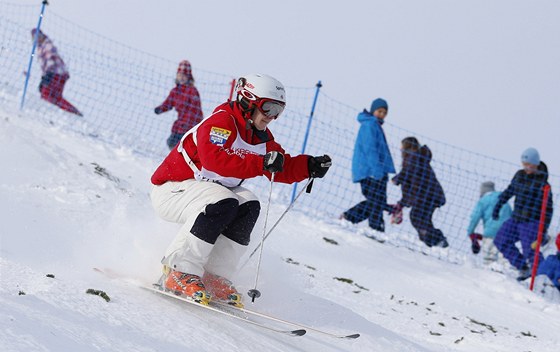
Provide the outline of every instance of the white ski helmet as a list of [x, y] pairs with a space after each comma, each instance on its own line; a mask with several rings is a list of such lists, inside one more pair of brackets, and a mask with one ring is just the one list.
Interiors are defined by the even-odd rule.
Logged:
[[286, 102], [286, 96], [283, 84], [274, 78], [270, 76], [262, 74], [248, 74], [238, 79], [235, 89], [237, 94], [237, 100], [245, 111], [256, 107], [265, 114], [271, 117], [277, 117], [284, 109]]

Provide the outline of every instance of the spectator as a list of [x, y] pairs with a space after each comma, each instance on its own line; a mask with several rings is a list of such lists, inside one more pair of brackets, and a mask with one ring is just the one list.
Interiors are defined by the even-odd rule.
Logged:
[[420, 240], [430, 247], [435, 246], [448, 247], [448, 243], [446, 238], [441, 230], [435, 228], [432, 221], [433, 214], [436, 209], [444, 205], [446, 201], [443, 189], [438, 181], [434, 172], [430, 164], [432, 158], [432, 154], [430, 150], [426, 145], [422, 146], [415, 137], [408, 137], [403, 139], [401, 148], [402, 154], [402, 170], [391, 181], [396, 185], [401, 185], [402, 198], [398, 203], [395, 212], [400, 212], [405, 207], [411, 207], [410, 214], [411, 223], [418, 233]]
[[42, 73], [41, 81], [39, 86], [39, 90], [41, 94], [41, 98], [55, 105], [68, 112], [75, 114], [79, 116], [83, 116], [81, 112], [65, 99], [63, 97], [64, 86], [70, 77], [66, 65], [58, 53], [57, 49], [49, 38], [40, 30], [32, 29], [31, 33], [33, 40], [37, 34], [37, 55], [40, 62]]
[[556, 288], [560, 291], [560, 232], [556, 238], [557, 253], [549, 256], [540, 264], [538, 268], [537, 275], [546, 275], [551, 281]]
[[[495, 245], [509, 262], [519, 271], [518, 281], [526, 280], [531, 274], [531, 264], [535, 254], [531, 244], [537, 239], [543, 198], [543, 187], [548, 184], [548, 170], [546, 164], [540, 160], [539, 152], [533, 148], [529, 148], [522, 153], [521, 158], [523, 169], [516, 172], [511, 182], [504, 192], [500, 195], [494, 208], [492, 218], [497, 221], [500, 217], [500, 212], [502, 207], [511, 197], [515, 197], [514, 206], [512, 217], [503, 224], [499, 230], [494, 241]], [[549, 194], [545, 217], [545, 233], [549, 226], [552, 218], [553, 208], [552, 194]], [[521, 241], [522, 253], [515, 245], [516, 241]]]
[[368, 218], [369, 227], [380, 232], [384, 232], [385, 228], [383, 216], [383, 209], [391, 214], [394, 208], [387, 204], [387, 185], [389, 173], [395, 173], [395, 168], [393, 162], [382, 126], [388, 112], [388, 103], [379, 97], [372, 102], [370, 111], [365, 110], [356, 116], [360, 126], [355, 144], [352, 162], [352, 177], [354, 183], [360, 183], [362, 194], [367, 198], [342, 214], [341, 218], [356, 224]]
[[181, 139], [184, 134], [200, 122], [202, 121], [203, 115], [199, 93], [194, 84], [194, 80], [190, 63], [186, 60], [182, 60], [179, 65], [175, 81], [176, 85], [170, 92], [168, 96], [163, 103], [154, 109], [155, 114], [160, 114], [175, 108], [178, 114], [177, 120], [173, 123], [170, 136], [167, 140], [168, 149], [173, 149]]
[[251, 233], [260, 213], [260, 202], [252, 191], [241, 186], [243, 180], [263, 176], [280, 183], [299, 182], [307, 178], [322, 178], [332, 163], [327, 155], [315, 157], [308, 155], [291, 156], [285, 153], [270, 131], [269, 124], [276, 120], [283, 111], [286, 103], [285, 92], [283, 84], [268, 75], [252, 74], [239, 79], [236, 87], [237, 99], [218, 106], [211, 115], [185, 135], [157, 169], [151, 179], [153, 186], [151, 197], [153, 207], [162, 218], [182, 225], [176, 237], [167, 250], [162, 261], [166, 275], [161, 279], [165, 290], [180, 293], [202, 304], [208, 304], [210, 299], [223, 301], [241, 307], [241, 295], [235, 288], [230, 280], [241, 257], [249, 244]]
[[[498, 260], [498, 251], [493, 242], [497, 232], [504, 222], [511, 217], [512, 210], [508, 203], [504, 204], [500, 211], [498, 220], [492, 219], [492, 214], [495, 206], [501, 193], [495, 191], [495, 186], [493, 182], [489, 181], [481, 183], [480, 192], [480, 198], [471, 214], [471, 219], [468, 227], [467, 232], [472, 242], [472, 250], [474, 254], [478, 254], [482, 250], [483, 256], [486, 263], [492, 262]], [[483, 234], [475, 233], [475, 228], [482, 219], [484, 229]], [[478, 243], [482, 239], [482, 246]]]

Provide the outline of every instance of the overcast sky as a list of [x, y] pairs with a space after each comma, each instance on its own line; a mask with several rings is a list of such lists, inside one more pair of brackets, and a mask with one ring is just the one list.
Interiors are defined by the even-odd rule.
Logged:
[[[100, 0], [92, 1], [70, 0], [51, 0], [46, 12], [52, 11], [96, 32], [145, 51], [173, 60], [189, 59], [194, 67], [235, 76], [253, 72], [267, 73], [281, 80], [285, 85], [313, 87], [320, 79], [326, 94], [358, 109], [369, 106], [372, 99], [381, 96], [388, 100], [390, 107], [389, 120], [394, 124], [433, 138], [474, 151], [517, 163], [523, 150], [531, 145], [537, 148], [553, 173], [560, 174], [560, 159], [556, 155], [559, 148], [560, 120], [560, 1], [554, 0], [434, 0], [348, 1], [290, 0], [274, 1]], [[355, 115], [340, 118], [354, 122]], [[39, 0], [28, 2], [40, 4]]]

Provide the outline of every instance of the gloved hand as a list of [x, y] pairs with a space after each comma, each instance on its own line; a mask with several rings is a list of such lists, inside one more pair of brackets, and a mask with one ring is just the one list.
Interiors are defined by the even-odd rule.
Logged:
[[265, 154], [264, 158], [264, 162], [263, 169], [271, 173], [280, 172], [283, 170], [284, 159], [284, 155], [281, 153], [276, 151], [272, 151]]
[[481, 248], [479, 241], [482, 240], [483, 236], [479, 234], [475, 233], [471, 233], [469, 236], [472, 242], [471, 248], [473, 253], [476, 254], [477, 254], [480, 252]]
[[309, 176], [313, 178], [321, 178], [325, 176], [332, 163], [331, 158], [327, 155], [323, 155], [325, 156], [309, 157], [308, 162], [308, 166]]
[[394, 224], [398, 225], [402, 223], [403, 219], [403, 209], [402, 204], [398, 203], [390, 206], [393, 208], [391, 215], [391, 223]]
[[[544, 233], [542, 237], [541, 248], [541, 249], [547, 245], [550, 241], [551, 240], [550, 235], [549, 237], [547, 233]], [[536, 250], [538, 242], [538, 238], [537, 240], [533, 241], [531, 245], [532, 250]], [[558, 243], [558, 240], [557, 241]]]
[[162, 113], [162, 109], [160, 107], [156, 107], [154, 110], [155, 115], [156, 114], [160, 114]]

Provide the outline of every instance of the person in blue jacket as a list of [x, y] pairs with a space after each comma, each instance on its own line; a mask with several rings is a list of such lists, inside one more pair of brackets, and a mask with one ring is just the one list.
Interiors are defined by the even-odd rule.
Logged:
[[388, 104], [383, 98], [377, 98], [372, 102], [370, 111], [365, 110], [356, 116], [360, 126], [356, 140], [352, 162], [352, 179], [354, 183], [360, 183], [362, 193], [366, 199], [343, 213], [340, 217], [354, 223], [358, 223], [368, 218], [369, 227], [380, 232], [384, 232], [385, 226], [382, 211], [393, 212], [393, 207], [387, 204], [387, 192], [388, 174], [396, 172], [382, 126], [388, 112]]
[[[516, 172], [510, 184], [500, 196], [494, 208], [492, 216], [494, 220], [498, 220], [501, 208], [511, 197], [515, 197], [514, 206], [512, 217], [503, 224], [498, 232], [494, 241], [496, 246], [504, 256], [519, 272], [518, 281], [526, 280], [531, 274], [531, 266], [535, 253], [532, 243], [537, 239], [544, 191], [544, 186], [548, 184], [548, 170], [546, 164], [540, 160], [540, 156], [537, 150], [533, 148], [529, 148], [522, 153], [521, 158], [523, 169]], [[544, 236], [551, 222], [553, 210], [552, 192], [550, 192], [546, 206], [544, 224], [545, 230]], [[522, 253], [515, 245], [517, 241], [521, 242]]]
[[[498, 251], [493, 242], [496, 235], [503, 223], [511, 217], [512, 210], [509, 204], [505, 202], [500, 211], [498, 220], [492, 219], [492, 214], [495, 206], [501, 193], [495, 191], [495, 186], [494, 182], [488, 181], [482, 183], [480, 189], [480, 198], [471, 214], [470, 222], [467, 228], [467, 233], [472, 242], [472, 250], [475, 255], [482, 251], [486, 263], [498, 260]], [[484, 229], [483, 234], [476, 233], [475, 229], [482, 219]], [[478, 242], [482, 240], [482, 245]]]
[[395, 210], [400, 212], [403, 207], [411, 207], [410, 216], [411, 223], [418, 233], [419, 239], [429, 247], [435, 246], [448, 247], [449, 245], [446, 238], [441, 230], [434, 227], [432, 220], [432, 216], [436, 209], [444, 205], [446, 202], [444, 191], [435, 174], [430, 164], [432, 158], [432, 154], [429, 148], [425, 145], [421, 146], [418, 140], [414, 137], [408, 137], [403, 139], [401, 148], [402, 154], [402, 169], [392, 180], [393, 184], [401, 186], [402, 197]]
[[557, 289], [560, 290], [560, 232], [556, 238], [556, 244], [558, 251], [556, 254], [550, 255], [540, 264], [537, 271], [537, 275], [546, 275], [552, 282]]

